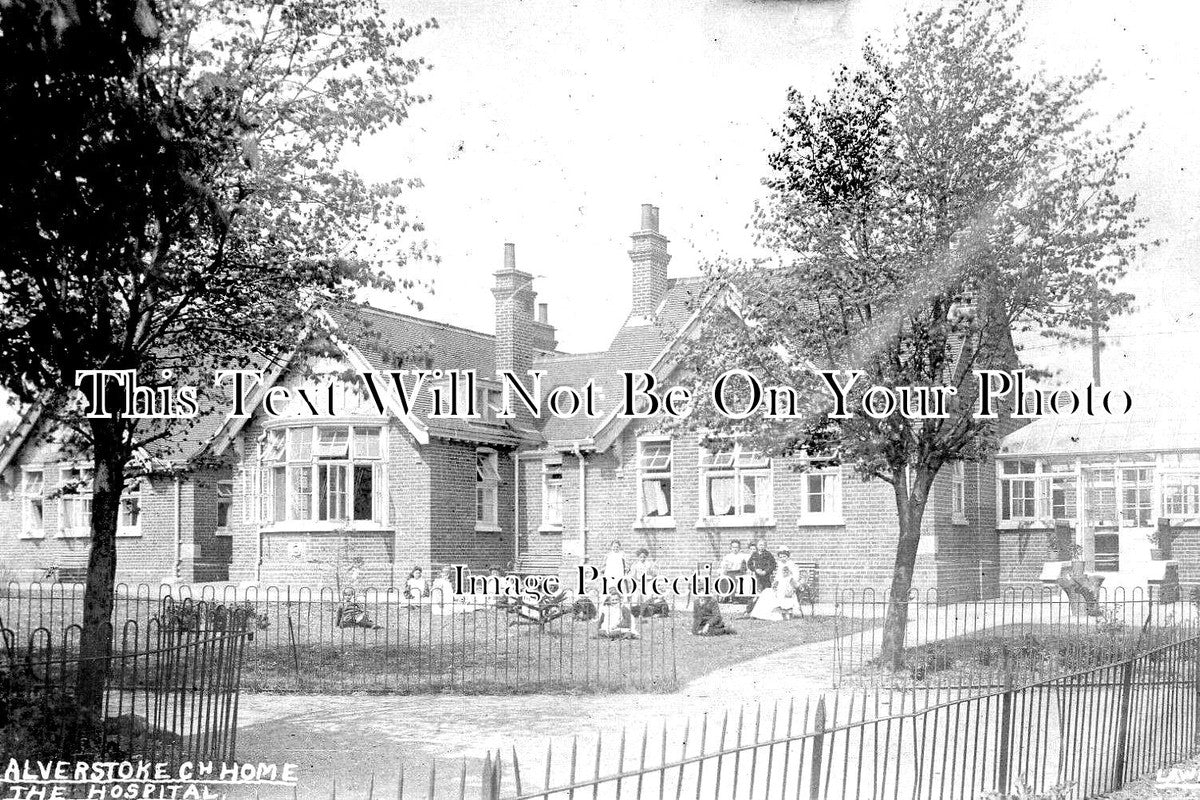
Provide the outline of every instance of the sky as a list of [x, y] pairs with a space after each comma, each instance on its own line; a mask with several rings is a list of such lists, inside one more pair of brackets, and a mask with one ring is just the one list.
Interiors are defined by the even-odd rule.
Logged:
[[[431, 97], [402, 127], [377, 136], [349, 160], [369, 178], [419, 177], [426, 185], [409, 199], [441, 262], [415, 271], [433, 282], [433, 294], [421, 294], [421, 315], [488, 332], [492, 329], [492, 274], [501, 264], [503, 242], [516, 242], [518, 266], [535, 275], [539, 301], [547, 302], [563, 349], [577, 353], [603, 349], [628, 312], [631, 269], [626, 251], [643, 201], [660, 206], [662, 231], [671, 241], [671, 276], [697, 275], [701, 260], [750, 252], [748, 221], [761, 186], [771, 129], [781, 118], [790, 85], [812, 93], [828, 86], [836, 66], [855, 57], [866, 35], [887, 37], [901, 20], [906, 4], [881, 0], [712, 0], [692, 2], [629, 0], [448, 0], [396, 2], [392, 8], [410, 20], [435, 17], [440, 27], [417, 40], [416, 51], [433, 65], [418, 84]], [[1109, 79], [1089, 102], [1105, 116], [1126, 109], [1145, 129], [1130, 163], [1126, 190], [1138, 194], [1151, 237], [1164, 239], [1122, 287], [1137, 295], [1137, 313], [1112, 324], [1103, 358], [1103, 385], [1135, 387], [1166, 377], [1174, 384], [1192, 374], [1190, 353], [1200, 345], [1200, 274], [1196, 273], [1199, 141], [1195, 126], [1200, 62], [1194, 42], [1195, 22], [1182, 4], [1034, 0], [1027, 5], [1030, 63], [1056, 73], [1076, 73], [1098, 63]], [[1025, 352], [1027, 361], [1059, 369], [1064, 386], [1090, 381], [1090, 354], [1032, 341]], [[375, 298], [378, 305], [413, 311], [405, 297]]]
[[[374, 137], [346, 160], [371, 181], [417, 176], [425, 184], [408, 199], [441, 263], [413, 268], [413, 275], [432, 282], [433, 294], [373, 296], [375, 304], [489, 332], [493, 325], [492, 273], [501, 265], [504, 242], [516, 242], [518, 266], [532, 274], [565, 351], [603, 350], [629, 311], [631, 273], [628, 236], [638, 225], [641, 202], [660, 206], [662, 231], [670, 240], [672, 277], [698, 274], [701, 260], [750, 252], [748, 221], [762, 186], [771, 127], [780, 122], [789, 86], [811, 93], [827, 87], [838, 64], [855, 58], [865, 35], [888, 37], [908, 5], [880, 0], [391, 0], [391, 12], [412, 21], [435, 17], [439, 27], [413, 40], [411, 52], [432, 64], [415, 86], [432, 100], [415, 107], [407, 123]], [[1128, 191], [1137, 192], [1152, 238], [1164, 239], [1122, 287], [1137, 295], [1138, 312], [1112, 324], [1103, 359], [1103, 384], [1149, 391], [1156, 384], [1200, 386], [1190, 353], [1200, 349], [1200, 276], [1197, 272], [1200, 140], [1196, 125], [1200, 59], [1193, 39], [1200, 13], [1181, 3], [1098, 0], [1030, 0], [1027, 7], [1030, 65], [1070, 74], [1099, 63], [1109, 79], [1089, 101], [1103, 115], [1125, 110], [1146, 128], [1129, 163]], [[1087, 350], [1066, 351], [1034, 340], [1024, 354], [1034, 366], [1058, 368], [1063, 385], [1086, 385], [1091, 375]]]

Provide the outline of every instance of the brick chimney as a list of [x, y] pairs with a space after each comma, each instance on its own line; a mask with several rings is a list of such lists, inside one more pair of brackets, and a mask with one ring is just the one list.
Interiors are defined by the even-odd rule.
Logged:
[[557, 345], [556, 328], [548, 322], [548, 305], [544, 303], [537, 303], [537, 315], [532, 327], [532, 345], [535, 356], [554, 351]]
[[641, 229], [631, 235], [632, 245], [629, 255], [633, 264], [632, 299], [632, 316], [647, 318], [652, 318], [667, 291], [667, 268], [671, 257], [667, 251], [668, 239], [659, 233], [659, 208], [650, 204], [642, 204], [641, 209]]
[[493, 292], [495, 299], [495, 366], [497, 373], [503, 370], [511, 370], [523, 376], [532, 368], [533, 350], [534, 305], [536, 295], [532, 287], [533, 276], [516, 269], [515, 244], [507, 242], [504, 246], [504, 260], [502, 269], [494, 273], [495, 281]]

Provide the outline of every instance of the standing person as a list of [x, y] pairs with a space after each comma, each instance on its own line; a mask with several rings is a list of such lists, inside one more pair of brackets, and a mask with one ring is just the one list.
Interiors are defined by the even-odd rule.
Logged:
[[750, 571], [755, 576], [756, 590], [760, 593], [771, 587], [776, 569], [776, 560], [768, 550], [764, 538], [756, 542], [754, 551], [747, 560], [747, 565]]
[[613, 540], [610, 546], [610, 551], [606, 554], [602, 577], [609, 581], [610, 586], [627, 574], [627, 561], [619, 540]]
[[[729, 550], [722, 559], [720, 563], [720, 568], [723, 574], [733, 580], [736, 586], [739, 579], [748, 573], [748, 564], [749, 554], [743, 550], [740, 540], [734, 539], [729, 542]], [[733, 599], [731, 595], [721, 597], [721, 602], [728, 602]]]
[[778, 598], [778, 608], [784, 619], [790, 619], [794, 616], [802, 614], [798, 595], [801, 582], [801, 578], [799, 566], [790, 560], [790, 551], [781, 549], [778, 553], [777, 569], [774, 584]]

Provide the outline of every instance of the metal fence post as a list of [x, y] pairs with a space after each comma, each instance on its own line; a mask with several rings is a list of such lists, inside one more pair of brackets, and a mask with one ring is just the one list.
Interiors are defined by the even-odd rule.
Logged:
[[1114, 768], [1115, 783], [1113, 788], [1121, 786], [1125, 783], [1125, 778], [1130, 721], [1130, 708], [1132, 691], [1134, 667], [1136, 659], [1130, 659], [1123, 663], [1123, 670], [1118, 722], [1117, 745]]
[[499, 800], [501, 787], [499, 763], [499, 753], [494, 762], [490, 751], [483, 762], [483, 768], [481, 794], [481, 800]]
[[810, 800], [818, 800], [821, 795], [821, 769], [822, 765], [826, 724], [826, 709], [825, 700], [822, 696], [818, 701], [815, 713], [810, 780]]
[[1013, 680], [1011, 671], [1006, 669], [1004, 675], [1004, 685], [1001, 706], [1000, 728], [998, 736], [999, 753], [997, 763], [997, 792], [1002, 796], [1007, 796], [1010, 788], [1011, 742], [1013, 707]]

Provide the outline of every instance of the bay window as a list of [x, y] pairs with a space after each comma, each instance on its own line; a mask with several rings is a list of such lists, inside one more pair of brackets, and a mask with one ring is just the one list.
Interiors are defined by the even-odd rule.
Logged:
[[770, 459], [736, 441], [728, 449], [718, 450], [702, 447], [700, 453], [700, 462], [703, 515], [711, 517], [769, 517], [772, 513], [772, 480]]
[[666, 438], [655, 438], [638, 440], [637, 481], [639, 516], [641, 520], [669, 520], [672, 516], [672, 441]]
[[[263, 521], [271, 523], [291, 523], [314, 522], [326, 524], [366, 522], [383, 523], [383, 467], [380, 425], [308, 425], [269, 429], [262, 444], [261, 513]], [[229, 506], [232, 498], [232, 482], [221, 482], [228, 485]], [[222, 486], [218, 484], [219, 509], [222, 502]]]
[[499, 484], [498, 455], [494, 450], [481, 449], [476, 452], [476, 530], [489, 531], [498, 531], [498, 488]]

